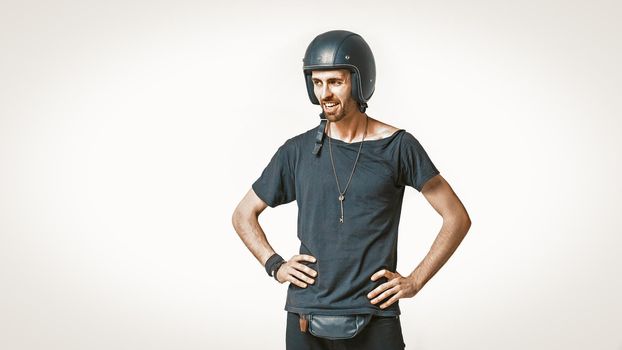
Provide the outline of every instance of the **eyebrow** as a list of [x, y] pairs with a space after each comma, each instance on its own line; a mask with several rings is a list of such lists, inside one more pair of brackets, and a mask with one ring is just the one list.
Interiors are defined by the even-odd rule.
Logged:
[[[346, 79], [346, 77], [331, 77], [325, 80], [328, 81], [333, 81], [340, 80], [345, 81]], [[312, 77], [312, 80], [315, 81], [321, 81], [324, 80], [316, 77]]]

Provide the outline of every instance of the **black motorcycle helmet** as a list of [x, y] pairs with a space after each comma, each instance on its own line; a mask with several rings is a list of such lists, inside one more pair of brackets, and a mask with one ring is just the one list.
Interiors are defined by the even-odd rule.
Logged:
[[334, 69], [347, 69], [351, 72], [352, 82], [352, 96], [358, 103], [360, 112], [366, 112], [367, 102], [373, 94], [375, 89], [375, 61], [371, 49], [361, 36], [355, 33], [343, 30], [334, 30], [318, 35], [307, 47], [303, 61], [303, 69], [309, 98], [313, 104], [320, 104], [314, 93], [313, 84], [311, 77], [311, 70]]

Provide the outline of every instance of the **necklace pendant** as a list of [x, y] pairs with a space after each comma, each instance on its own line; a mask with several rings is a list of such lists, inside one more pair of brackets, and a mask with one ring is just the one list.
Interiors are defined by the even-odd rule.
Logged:
[[339, 201], [343, 201], [345, 199], [344, 195], [340, 195], [338, 198]]
[[343, 218], [340, 218], [340, 223], [343, 223]]

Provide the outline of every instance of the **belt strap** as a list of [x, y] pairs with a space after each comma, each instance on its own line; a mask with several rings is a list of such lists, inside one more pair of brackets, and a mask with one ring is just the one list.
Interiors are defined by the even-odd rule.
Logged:
[[300, 331], [304, 333], [306, 333], [308, 329], [308, 319], [305, 317], [306, 316], [301, 314], [299, 320]]

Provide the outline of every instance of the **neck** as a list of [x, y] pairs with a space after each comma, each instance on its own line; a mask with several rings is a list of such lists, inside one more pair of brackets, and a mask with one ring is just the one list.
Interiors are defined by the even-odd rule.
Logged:
[[326, 132], [329, 134], [331, 138], [340, 140], [349, 143], [360, 141], [362, 140], [366, 125], [367, 114], [357, 111], [356, 112], [338, 121], [328, 123]]

